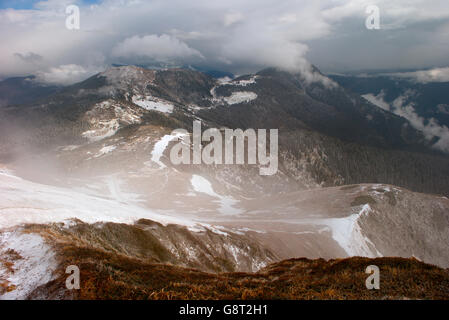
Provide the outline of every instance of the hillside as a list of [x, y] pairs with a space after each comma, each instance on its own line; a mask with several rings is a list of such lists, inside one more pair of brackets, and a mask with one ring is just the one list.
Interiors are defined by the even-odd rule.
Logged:
[[[222, 300], [247, 299], [286, 299], [290, 300], [317, 299], [361, 299], [378, 300], [390, 299], [394, 300], [415, 299], [449, 299], [449, 271], [411, 259], [395, 258], [355, 258], [327, 260], [292, 259], [273, 264], [256, 273], [228, 273], [212, 274], [168, 265], [154, 264], [145, 264], [140, 261], [95, 250], [72, 248], [65, 248], [65, 254], [69, 263], [75, 263], [81, 267], [81, 277], [83, 285], [79, 292], [70, 292], [64, 289], [66, 274], [61, 276], [34, 291], [29, 297], [33, 299], [144, 299], [161, 299], [165, 300], [180, 299], [218, 299]], [[368, 265], [378, 265], [381, 273], [380, 290], [366, 290], [365, 281], [368, 276], [364, 271]]]
[[[0, 253], [0, 295], [4, 298], [18, 297], [32, 299], [165, 299], [287, 299], [291, 300], [326, 299], [400, 299], [449, 299], [449, 270], [426, 264], [414, 258], [368, 258], [354, 257], [343, 259], [291, 259], [260, 266], [257, 272], [222, 272], [232, 270], [234, 262], [245, 263], [244, 254], [235, 261], [231, 252], [222, 251], [222, 256], [218, 257], [216, 252], [209, 258], [207, 250], [195, 256], [204, 260], [191, 260], [192, 256], [183, 254], [182, 244], [193, 240], [192, 235], [174, 226], [164, 229], [170, 238], [178, 237], [173, 244], [179, 248], [177, 258], [164, 248], [166, 240], [160, 242], [143, 231], [146, 227], [156, 231], [161, 227], [150, 221], [141, 220], [135, 227], [110, 223], [102, 225], [92, 226], [76, 222], [61, 229], [59, 225], [47, 226], [31, 225], [24, 228], [22, 235], [6, 235], [10, 242], [14, 237], [21, 240], [22, 246]], [[245, 241], [243, 237], [233, 236], [229, 239], [209, 231], [191, 244], [195, 250], [210, 246], [204, 237], [209, 238], [213, 248], [221, 250], [216, 239]], [[71, 264], [80, 267], [81, 290], [67, 290], [65, 284], [66, 277], [65, 268]], [[5, 282], [3, 267], [8, 267], [9, 272], [24, 264], [28, 260], [28, 276], [19, 283]], [[377, 265], [380, 270], [380, 290], [367, 290], [365, 284], [368, 275], [364, 271], [368, 265]], [[27, 239], [41, 235], [51, 246], [53, 253], [44, 245], [39, 245], [40, 253], [36, 256], [28, 255], [30, 251], [23, 248]], [[251, 256], [264, 252], [259, 249], [252, 252]], [[183, 233], [184, 241], [179, 238]]]

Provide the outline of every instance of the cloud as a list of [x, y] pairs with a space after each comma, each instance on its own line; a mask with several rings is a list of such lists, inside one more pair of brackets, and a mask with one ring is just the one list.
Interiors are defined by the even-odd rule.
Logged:
[[440, 82], [449, 82], [449, 67], [444, 68], [436, 68], [428, 70], [422, 70], [413, 72], [393, 73], [388, 75], [402, 78], [406, 78], [419, 83]]
[[[294, 71], [310, 69], [310, 61], [327, 70], [344, 71], [351, 68], [426, 67], [447, 63], [449, 13], [447, 0], [344, 0], [284, 0], [281, 6], [277, 0], [231, 0], [224, 2], [200, 0], [162, 0], [142, 1], [104, 0], [94, 5], [89, 5], [82, 1], [42, 1], [31, 10], [0, 10], [0, 77], [47, 72], [62, 65], [77, 65], [85, 68], [102, 66], [123, 61], [130, 64], [156, 60], [178, 64], [189, 64], [193, 62], [199, 66], [225, 70], [238, 74], [257, 71], [265, 67], [275, 66]], [[80, 5], [81, 21], [81, 30], [71, 31], [65, 28], [65, 6], [72, 2]], [[366, 5], [379, 5], [381, 14], [381, 31], [369, 31], [365, 29]], [[44, 58], [38, 63], [23, 63], [15, 53], [37, 52]]]
[[28, 52], [28, 53], [21, 54], [23, 53], [14, 53], [14, 56], [21, 60], [22, 61], [28, 63], [34, 63], [39, 62], [43, 60], [43, 57], [33, 52]]
[[233, 13], [229, 13], [225, 14], [224, 19], [224, 24], [225, 26], [229, 26], [240, 21], [244, 19], [244, 15], [242, 13], [238, 12], [231, 12]]
[[54, 85], [69, 85], [83, 80], [101, 71], [94, 68], [87, 69], [81, 66], [73, 64], [63, 65], [57, 67], [53, 67], [46, 71], [37, 72], [36, 76], [35, 81], [43, 84]]
[[126, 61], [136, 61], [136, 59], [140, 59], [144, 61], [147, 59], [153, 60], [158, 62], [193, 61], [204, 58], [199, 51], [191, 48], [185, 43], [169, 35], [164, 34], [159, 36], [158, 35], [134, 36], [126, 39], [115, 46], [112, 50], [112, 56], [122, 58]]
[[406, 103], [414, 93], [409, 90], [399, 96], [393, 101], [391, 105], [384, 100], [385, 94], [382, 90], [378, 95], [368, 94], [364, 95], [363, 97], [372, 103], [385, 110], [389, 111], [406, 119], [407, 119], [412, 126], [423, 133], [425, 138], [430, 141], [437, 137], [438, 140], [432, 147], [449, 154], [449, 128], [443, 125], [439, 125], [438, 121], [433, 118], [427, 119], [427, 120], [417, 114], [413, 106], [413, 103]]

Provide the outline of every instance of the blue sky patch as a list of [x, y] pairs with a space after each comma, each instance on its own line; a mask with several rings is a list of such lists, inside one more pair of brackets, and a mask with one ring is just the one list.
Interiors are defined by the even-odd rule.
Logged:
[[[5, 9], [10, 8], [18, 10], [24, 10], [33, 9], [35, 4], [39, 2], [42, 2], [42, 0], [0, 0], [0, 9]], [[99, 3], [102, 1], [100, 0], [83, 0], [81, 1], [74, 1], [73, 0], [74, 4], [81, 2], [81, 4], [86, 5], [92, 4]]]

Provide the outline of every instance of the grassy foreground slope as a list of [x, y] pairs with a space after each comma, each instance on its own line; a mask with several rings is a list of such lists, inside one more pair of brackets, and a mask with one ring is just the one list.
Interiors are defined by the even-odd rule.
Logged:
[[[272, 264], [256, 273], [220, 273], [216, 274], [201, 272], [197, 270], [170, 265], [145, 263], [140, 260], [91, 248], [73, 247], [65, 247], [63, 253], [66, 265], [75, 264], [79, 266], [81, 271], [81, 289], [70, 291], [64, 289], [67, 275], [62, 273], [53, 281], [35, 290], [29, 298], [76, 299], [230, 299], [449, 299], [449, 270], [426, 264], [415, 259], [393, 258], [379, 258], [373, 259], [356, 257], [344, 259], [327, 260], [292, 259]], [[379, 290], [366, 290], [365, 281], [368, 276], [365, 272], [366, 266], [375, 264], [380, 268], [381, 277]]]

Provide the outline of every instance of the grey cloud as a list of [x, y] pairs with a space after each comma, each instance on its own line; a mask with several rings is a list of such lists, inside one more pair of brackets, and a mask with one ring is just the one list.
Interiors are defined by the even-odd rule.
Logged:
[[43, 57], [40, 55], [33, 52], [28, 52], [28, 53], [21, 54], [23, 53], [14, 53], [14, 57], [18, 58], [19, 59], [24, 62], [29, 63], [34, 63], [39, 62], [43, 60]]

